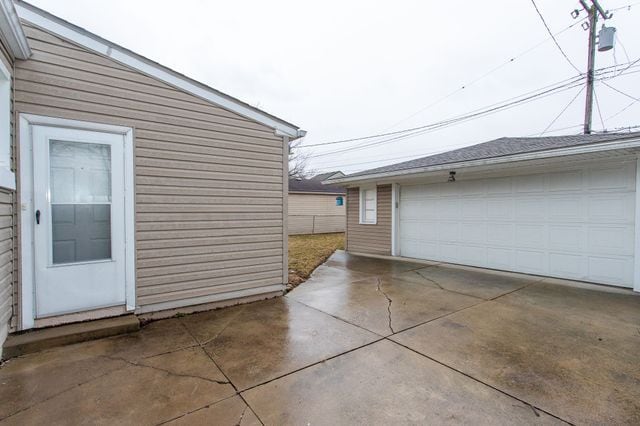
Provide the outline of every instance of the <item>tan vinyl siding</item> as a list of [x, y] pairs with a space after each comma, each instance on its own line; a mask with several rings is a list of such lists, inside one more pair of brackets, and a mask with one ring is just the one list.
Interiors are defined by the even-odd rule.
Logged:
[[310, 194], [290, 193], [288, 199], [288, 215], [289, 220], [288, 227], [289, 235], [321, 233], [344, 232], [346, 224], [346, 206], [336, 206], [336, 197], [341, 196], [330, 194]]
[[[14, 191], [1, 188], [0, 191], [0, 348], [2, 345], [2, 340], [4, 333], [10, 329], [13, 316], [15, 299], [13, 294], [14, 292], [14, 257], [15, 253], [14, 248], [14, 220], [13, 216], [14, 212]], [[13, 67], [13, 58], [4, 44], [0, 41], [0, 60], [12, 73]], [[13, 97], [12, 95], [11, 102], [10, 128], [9, 133], [13, 145], [14, 126], [13, 113]]]
[[13, 309], [13, 280], [13, 216], [13, 192], [4, 189], [0, 189], [0, 326], [8, 325], [12, 315]]
[[224, 299], [224, 293], [260, 288], [283, 284], [283, 160], [286, 156], [282, 137], [275, 137], [273, 130], [64, 40], [26, 23], [25, 30], [33, 51], [32, 59], [16, 63], [16, 109], [20, 112], [134, 127], [136, 196], [137, 302], [142, 311], [155, 310], [154, 304], [164, 308], [183, 306]]
[[377, 186], [377, 222], [375, 225], [359, 223], [359, 188], [349, 188], [347, 195], [347, 250], [352, 252], [383, 255], [391, 255], [391, 185]]

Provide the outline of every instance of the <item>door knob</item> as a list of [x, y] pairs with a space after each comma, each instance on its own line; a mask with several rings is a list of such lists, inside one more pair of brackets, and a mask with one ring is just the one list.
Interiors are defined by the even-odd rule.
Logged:
[[40, 224], [40, 217], [41, 213], [40, 210], [36, 210], [35, 215], [36, 220], [36, 224]]

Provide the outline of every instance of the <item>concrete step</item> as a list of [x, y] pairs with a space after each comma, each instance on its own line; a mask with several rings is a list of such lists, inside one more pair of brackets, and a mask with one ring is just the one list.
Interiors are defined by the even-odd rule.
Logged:
[[140, 324], [138, 319], [134, 314], [116, 317], [57, 326], [34, 330], [19, 334], [13, 334], [8, 337], [3, 346], [2, 358], [6, 359], [55, 347], [136, 331], [140, 329]]

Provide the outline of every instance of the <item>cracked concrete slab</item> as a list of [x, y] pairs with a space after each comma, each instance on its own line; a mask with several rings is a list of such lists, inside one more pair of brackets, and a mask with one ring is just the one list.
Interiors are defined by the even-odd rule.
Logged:
[[214, 424], [220, 426], [257, 426], [262, 424], [253, 411], [244, 402], [239, 396], [235, 396], [185, 415], [166, 424], [166, 425], [177, 426], [183, 425], [188, 426], [210, 425]]
[[436, 288], [423, 278], [407, 281], [388, 275], [347, 283], [339, 283], [318, 288], [304, 284], [290, 292], [286, 297], [297, 300], [304, 304], [330, 314], [383, 336], [420, 324], [482, 301], [478, 298], [441, 290]]
[[100, 356], [84, 350], [87, 344], [78, 344], [58, 348], [48, 351], [27, 355], [9, 360], [0, 369], [0, 420], [19, 411], [35, 405], [64, 391], [118, 369], [123, 368], [127, 365], [124, 361]]
[[221, 385], [226, 385], [227, 396], [233, 395], [235, 391], [230, 383], [224, 375], [209, 357], [202, 347], [198, 347], [184, 349], [140, 360], [138, 364], [165, 371], [178, 376], [201, 378]]
[[489, 300], [519, 289], [527, 285], [542, 279], [543, 278], [519, 274], [506, 272], [486, 270], [477, 268], [451, 265], [439, 265], [416, 270], [421, 276], [443, 289]]
[[[239, 306], [221, 310], [222, 316], [217, 319], [224, 322], [225, 318], [232, 318], [222, 333], [203, 347], [231, 381], [240, 389], [247, 388], [374, 341], [378, 336], [287, 298], [279, 298], [251, 304], [245, 308]], [[197, 321], [194, 321], [190, 328], [197, 328]], [[210, 324], [202, 325], [208, 328]]]
[[201, 378], [180, 376], [146, 366], [130, 364], [122, 368], [80, 385], [5, 419], [4, 423], [8, 425], [48, 425], [57, 423], [106, 425], [119, 424], [158, 424], [222, 399], [222, 395], [226, 395], [225, 386]]
[[[554, 298], [549, 304], [544, 286], [536, 284], [528, 288], [491, 302], [487, 302], [393, 336], [391, 339], [558, 416], [577, 424], [640, 424], [640, 366], [638, 362], [640, 350], [640, 334], [632, 315], [626, 324], [611, 321], [611, 310], [619, 306], [624, 310], [634, 304], [627, 299], [602, 295], [602, 304], [583, 302], [592, 297], [577, 294], [567, 297], [574, 291], [550, 291], [564, 301]], [[566, 309], [562, 305], [571, 304], [572, 299], [588, 308], [576, 315], [577, 307]]]
[[479, 383], [411, 351], [385, 340], [381, 341], [250, 390], [242, 394], [264, 424], [302, 424], [325, 425], [350, 424], [386, 425], [393, 424], [532, 424], [556, 424], [561, 422], [543, 413], [534, 411], [530, 406]]

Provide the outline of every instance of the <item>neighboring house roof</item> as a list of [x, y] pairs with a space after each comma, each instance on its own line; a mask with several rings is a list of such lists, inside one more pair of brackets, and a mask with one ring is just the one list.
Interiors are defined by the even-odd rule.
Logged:
[[[287, 136], [293, 139], [302, 137], [307, 133], [297, 126], [265, 112], [184, 75], [118, 45], [23, 1], [16, 1], [16, 7], [19, 17], [61, 37], [112, 59], [127, 66], [217, 105], [230, 111], [274, 129], [277, 136]], [[0, 0], [1, 3], [8, 0]]]
[[346, 194], [345, 189], [339, 186], [329, 185], [322, 184], [322, 182], [327, 179], [327, 176], [339, 175], [344, 176], [343, 172], [333, 172], [328, 174], [326, 173], [318, 175], [308, 179], [300, 178], [289, 178], [289, 193], [307, 193], [330, 194]]
[[329, 182], [345, 182], [365, 179], [371, 177], [427, 172], [431, 168], [440, 168], [449, 164], [454, 165], [481, 160], [504, 158], [508, 158], [522, 154], [541, 152], [548, 152], [552, 153], [557, 150], [557, 155], [567, 155], [567, 149], [603, 145], [607, 143], [640, 139], [640, 132], [620, 133], [539, 137], [505, 137], [455, 150], [367, 170], [352, 174], [339, 178], [330, 179]]
[[20, 24], [18, 15], [17, 14], [12, 0], [0, 0], [0, 37], [5, 41], [14, 57], [21, 59], [27, 59], [31, 54], [27, 39]]
[[344, 177], [345, 175], [343, 172], [339, 171], [334, 171], [330, 172], [319, 174], [313, 177], [313, 179], [324, 180], [326, 180], [332, 178]]

